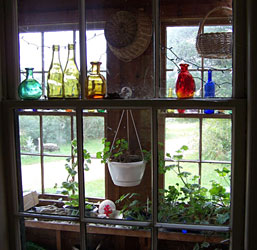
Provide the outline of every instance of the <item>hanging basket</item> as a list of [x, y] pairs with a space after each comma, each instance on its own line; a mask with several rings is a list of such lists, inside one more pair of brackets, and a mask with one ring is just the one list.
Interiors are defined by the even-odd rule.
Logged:
[[221, 9], [228, 10], [232, 13], [232, 9], [228, 7], [221, 6], [213, 9], [209, 12], [207, 14], [199, 26], [198, 34], [196, 40], [196, 48], [200, 56], [206, 58], [224, 59], [231, 58], [232, 56], [232, 32], [221, 32], [203, 33], [203, 30], [205, 22], [210, 15], [211, 14], [216, 11]]
[[105, 31], [105, 37], [107, 41], [108, 45], [110, 49], [117, 58], [124, 62], [129, 62], [142, 55], [149, 46], [152, 38], [152, 26], [151, 19], [144, 12], [139, 10], [138, 12], [132, 13], [125, 11], [120, 11], [111, 16], [110, 20], [106, 22]]
[[[126, 162], [120, 162], [112, 161], [108, 160], [108, 169], [110, 173], [113, 183], [118, 186], [127, 187], [136, 186], [140, 184], [144, 174], [146, 163], [144, 160], [144, 156], [143, 152], [137, 131], [134, 119], [131, 110], [127, 110], [126, 112], [127, 116], [127, 130], [128, 142], [129, 140], [129, 122], [128, 120], [130, 115], [135, 132], [138, 142], [139, 147], [141, 152], [141, 156], [139, 155], [129, 155], [129, 159], [132, 161]], [[112, 145], [111, 146], [111, 151], [112, 151], [122, 120], [124, 116], [125, 112], [125, 110], [123, 110], [113, 141]]]

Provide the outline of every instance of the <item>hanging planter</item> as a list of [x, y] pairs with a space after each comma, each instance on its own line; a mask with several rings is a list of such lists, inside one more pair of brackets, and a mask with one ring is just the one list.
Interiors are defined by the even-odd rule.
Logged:
[[[144, 174], [146, 164], [150, 154], [146, 151], [142, 149], [135, 123], [131, 110], [126, 110], [127, 117], [127, 140], [123, 139], [116, 139], [123, 118], [125, 113], [125, 110], [123, 110], [112, 144], [105, 140], [103, 141], [104, 145], [104, 150], [97, 153], [97, 158], [101, 158], [103, 163], [107, 163], [111, 178], [114, 184], [118, 186], [127, 187], [136, 186], [140, 184]], [[129, 136], [129, 115], [130, 115], [135, 132], [141, 154], [139, 155], [134, 155], [130, 153]]]
[[113, 162], [109, 161], [108, 163], [108, 167], [112, 180], [115, 185], [120, 186], [127, 187], [136, 186], [140, 184], [143, 176], [144, 174], [146, 162], [143, 160], [135, 162], [119, 163], [121, 162]]

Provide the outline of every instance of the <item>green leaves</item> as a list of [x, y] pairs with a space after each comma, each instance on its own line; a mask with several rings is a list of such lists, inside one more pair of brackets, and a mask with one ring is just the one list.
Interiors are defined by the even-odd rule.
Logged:
[[[74, 140], [71, 142], [72, 150], [72, 157], [68, 157], [66, 160], [65, 167], [66, 170], [68, 175], [67, 176], [66, 181], [62, 182], [62, 186], [60, 187], [63, 189], [61, 194], [68, 195], [70, 199], [66, 204], [73, 206], [78, 206], [78, 198], [79, 200], [78, 193], [78, 182], [76, 181], [76, 177], [78, 173], [78, 169], [77, 150], [77, 142], [78, 141]], [[87, 171], [89, 170], [89, 164], [91, 164], [91, 156], [89, 152], [85, 149], [83, 149], [84, 166], [84, 170]]]
[[[111, 143], [104, 138], [102, 141], [102, 142], [104, 146], [103, 151], [98, 152], [96, 153], [96, 157], [101, 160], [102, 163], [106, 163], [109, 161], [107, 160], [118, 162], [130, 162], [131, 159], [128, 157], [130, 156], [129, 145], [126, 139], [117, 139], [114, 143], [112, 149], [111, 148]], [[142, 150], [144, 156], [144, 160], [148, 162], [151, 158], [151, 153], [146, 150]]]
[[[164, 174], [168, 171], [173, 171], [183, 184], [181, 187], [179, 183], [175, 183], [164, 190], [162, 189], [159, 190], [159, 205], [160, 209], [158, 213], [158, 218], [161, 222], [178, 223], [207, 224], [225, 225], [229, 223], [230, 213], [230, 193], [226, 191], [225, 187], [216, 181], [212, 181], [212, 185], [209, 190], [203, 187], [199, 183], [199, 176], [195, 175], [193, 176], [189, 171], [181, 171], [184, 169], [180, 166], [180, 162], [183, 158], [184, 152], [189, 149], [184, 144], [172, 157], [168, 152], [166, 155], [173, 163], [169, 165], [165, 166], [165, 162], [163, 163], [159, 160], [159, 172]], [[218, 176], [224, 180], [227, 179], [229, 185], [230, 171], [228, 168], [224, 167], [221, 169], [216, 169]], [[200, 249], [207, 248], [209, 243], [205, 242], [201, 244], [196, 244], [194, 249]]]

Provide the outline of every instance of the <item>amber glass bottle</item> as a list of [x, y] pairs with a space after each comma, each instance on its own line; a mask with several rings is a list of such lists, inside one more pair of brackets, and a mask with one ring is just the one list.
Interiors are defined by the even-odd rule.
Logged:
[[63, 82], [64, 80], [64, 98], [79, 98], [80, 92], [79, 75], [79, 71], [75, 61], [75, 50], [74, 44], [68, 44], [68, 57], [66, 65], [64, 71]]
[[47, 88], [48, 98], [63, 98], [63, 72], [60, 61], [59, 54], [60, 46], [58, 45], [53, 45], [53, 53], [52, 60], [48, 74], [47, 81]]
[[88, 76], [87, 75], [86, 86], [86, 91], [85, 91], [87, 100], [88, 99], [103, 99], [106, 95], [107, 88], [106, 85], [106, 81], [103, 75], [100, 74], [100, 68], [101, 62], [91, 62], [92, 68], [92, 69]]

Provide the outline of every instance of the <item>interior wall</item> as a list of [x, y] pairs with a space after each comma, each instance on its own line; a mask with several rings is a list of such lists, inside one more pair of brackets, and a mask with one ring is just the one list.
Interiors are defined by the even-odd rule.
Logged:
[[[0, 248], [1, 250], [5, 250], [9, 249], [8, 242], [8, 233], [7, 218], [6, 197], [5, 180], [4, 175], [5, 177], [4, 169], [5, 171], [5, 166], [3, 162], [3, 136], [2, 138], [3, 130], [3, 124], [2, 126], [3, 120], [2, 104], [3, 94], [3, 88], [4, 74], [3, 67], [4, 69], [3, 58], [3, 54], [1, 50], [0, 65], [0, 122], [0, 175], [0, 216], [1, 220], [0, 227]], [[3, 34], [3, 21], [4, 17], [3, 10], [3, 2], [4, 1], [0, 0], [0, 34]], [[0, 35], [0, 48], [3, 48], [3, 37], [4, 36]]]

